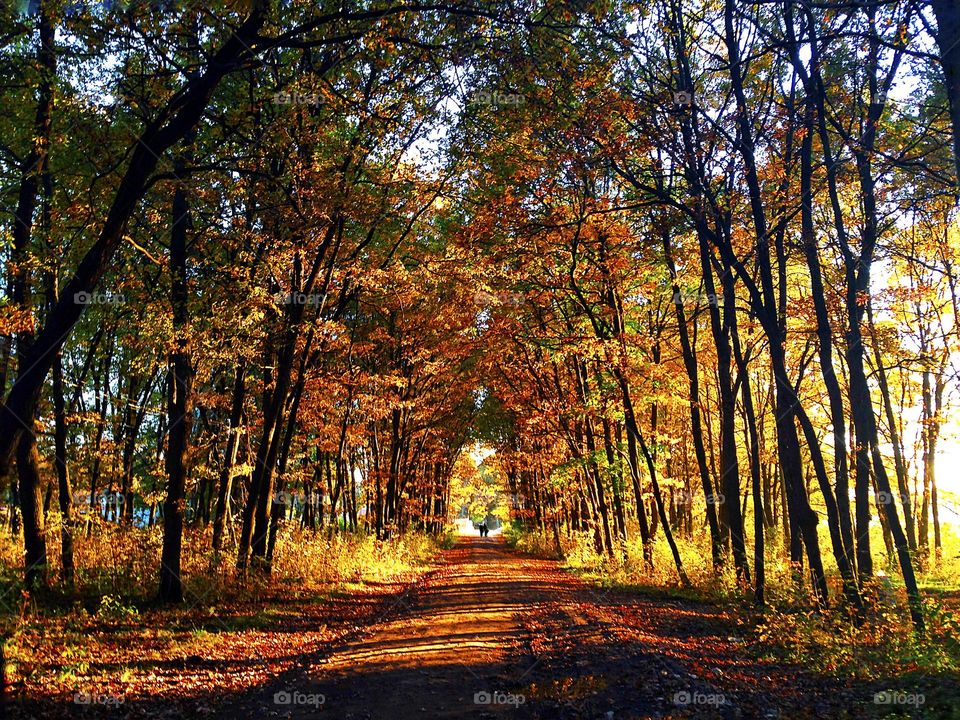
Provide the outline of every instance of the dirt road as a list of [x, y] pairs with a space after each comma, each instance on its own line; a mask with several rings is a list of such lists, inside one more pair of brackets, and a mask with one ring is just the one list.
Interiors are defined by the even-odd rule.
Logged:
[[793, 668], [759, 663], [750, 658], [731, 621], [719, 609], [696, 603], [602, 591], [579, 580], [552, 561], [526, 557], [505, 547], [497, 538], [467, 538], [444, 555], [442, 567], [410, 591], [398, 596], [381, 620], [322, 656], [310, 657], [223, 715], [232, 719], [269, 717], [369, 719], [416, 718], [688, 718], [784, 718], [864, 716], [837, 706], [838, 697], [848, 706], [851, 698], [830, 692], [829, 680], [809, 681]]

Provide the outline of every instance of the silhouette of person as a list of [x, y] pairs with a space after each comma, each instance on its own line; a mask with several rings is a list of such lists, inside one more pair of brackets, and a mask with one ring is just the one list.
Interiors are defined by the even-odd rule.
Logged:
[[486, 522], [484, 522], [480, 524], [479, 528], [481, 537], [486, 537], [488, 533], [488, 528], [486, 524]]

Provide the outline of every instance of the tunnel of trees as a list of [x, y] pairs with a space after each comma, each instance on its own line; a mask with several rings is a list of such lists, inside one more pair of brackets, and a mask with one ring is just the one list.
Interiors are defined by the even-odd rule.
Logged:
[[156, 582], [161, 600], [181, 601], [183, 544], [202, 543], [239, 573], [269, 573], [283, 525], [390, 536], [412, 530], [441, 533], [450, 517], [450, 479], [464, 450], [478, 442], [492, 450], [510, 491], [517, 524], [554, 539], [585, 532], [599, 554], [663, 563], [652, 547], [665, 542], [678, 583], [690, 582], [677, 542], [699, 536], [717, 574], [731, 572], [752, 602], [765, 602], [765, 563], [786, 556], [815, 604], [863, 606], [880, 542], [906, 587], [914, 624], [922, 625], [916, 574], [939, 557], [941, 539], [935, 458], [955, 387], [960, 243], [955, 218], [960, 115], [960, 12], [950, 0], [703, 2], [312, 2], [103, 3], [40, 0], [3, 10], [2, 86], [3, 308], [0, 314], [0, 462], [10, 525], [23, 535], [26, 585], [74, 582], [74, 542], [104, 525], [163, 526]]

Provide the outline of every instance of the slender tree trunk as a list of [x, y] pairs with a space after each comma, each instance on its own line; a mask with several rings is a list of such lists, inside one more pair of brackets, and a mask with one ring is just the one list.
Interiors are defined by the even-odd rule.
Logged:
[[719, 397], [721, 449], [720, 476], [723, 493], [720, 499], [720, 517], [726, 525], [731, 544], [738, 583], [749, 582], [749, 570], [746, 555], [743, 520], [739, 505], [740, 489], [740, 478], [735, 424], [736, 400], [731, 371], [732, 358], [729, 334], [735, 323], [735, 303], [734, 272], [725, 272], [722, 276], [723, 319], [720, 312], [711, 264], [711, 255], [707, 239], [702, 235], [698, 235], [701, 266], [707, 298], [713, 338], [717, 354], [717, 374]]
[[163, 509], [164, 529], [161, 556], [159, 595], [161, 601], [169, 603], [182, 603], [181, 553], [187, 474], [186, 459], [192, 425], [193, 400], [192, 395], [193, 369], [190, 351], [189, 328], [187, 248], [188, 229], [190, 225], [190, 210], [182, 184], [178, 183], [174, 194], [172, 227], [169, 262], [171, 277], [171, 303], [173, 319], [174, 347], [168, 362], [168, 443], [165, 461], [168, 480], [167, 494]]
[[701, 485], [706, 503], [706, 517], [710, 530], [713, 565], [718, 569], [724, 565], [724, 546], [715, 504], [711, 502], [715, 495], [707, 462], [701, 418], [699, 380], [696, 356], [690, 342], [680, 288], [676, 281], [676, 277], [668, 233], [663, 234], [664, 251], [673, 281], [674, 303], [677, 320], [679, 337], [684, 364], [688, 377], [689, 402], [692, 436]]
[[[652, 568], [653, 564], [652, 546], [641, 484], [639, 461], [635, 437], [632, 433], [627, 432], [628, 466], [630, 471], [636, 505], [637, 519], [643, 545], [643, 557], [648, 566]], [[624, 409], [625, 415], [628, 410]], [[637, 422], [634, 417], [633, 422]]]
[[765, 504], [762, 486], [761, 455], [760, 442], [751, 388], [751, 383], [747, 361], [743, 355], [736, 326], [731, 331], [731, 337], [735, 360], [738, 370], [745, 425], [748, 434], [752, 497], [754, 518], [754, 601], [759, 606], [765, 605]]
[[892, 402], [887, 375], [876, 333], [873, 318], [872, 303], [869, 297], [866, 302], [866, 311], [867, 325], [873, 341], [873, 355], [876, 368], [875, 374], [877, 379], [894, 457], [894, 464], [900, 498], [904, 509], [904, 517], [908, 546], [913, 553], [918, 549], [914, 521], [914, 512], [908, 482], [906, 465], [903, 455], [903, 447]]
[[61, 558], [63, 578], [66, 585], [72, 588], [74, 581], [73, 526], [72, 509], [72, 494], [67, 457], [67, 430], [62, 360], [58, 353], [52, 371], [52, 390], [54, 405], [54, 423], [55, 461], [58, 484], [59, 506], [61, 517]]
[[635, 423], [633, 427], [628, 426], [628, 431], [635, 433], [637, 442], [646, 461], [657, 511], [660, 518], [666, 540], [670, 549], [681, 584], [686, 588], [690, 588], [690, 582], [684, 568], [679, 550], [668, 522], [657, 476], [656, 466], [639, 427]]
[[232, 485], [241, 436], [243, 432], [242, 424], [245, 395], [246, 362], [244, 358], [240, 358], [236, 367], [227, 440], [219, 482], [214, 518], [212, 548], [216, 554], [221, 551], [226, 516], [231, 512]]
[[[586, 443], [588, 463], [588, 473], [594, 483], [602, 525], [604, 549], [608, 556], [613, 557], [614, 551], [610, 526], [609, 513], [601, 472], [595, 459], [597, 450], [591, 420], [583, 422], [583, 430]], [[584, 403], [587, 390], [584, 383], [581, 388]], [[577, 368], [579, 373], [582, 368]]]
[[934, 397], [935, 401], [934, 408], [935, 417], [931, 431], [930, 444], [930, 452], [932, 459], [930, 480], [932, 517], [934, 530], [935, 561], [939, 564], [941, 560], [942, 550], [941, 531], [939, 517], [939, 510], [937, 492], [937, 485], [935, 469], [935, 459], [940, 427], [943, 396], [946, 384], [945, 373], [946, 367], [941, 367], [940, 372], [937, 376], [935, 384]]
[[41, 488], [35, 432], [32, 429], [23, 433], [17, 450], [18, 490], [20, 498], [25, 547], [25, 585], [29, 588], [36, 588], [46, 583], [47, 575], [47, 558], [44, 521], [42, 511]]
[[622, 499], [623, 480], [620, 471], [620, 466], [617, 462], [613, 446], [611, 424], [609, 418], [605, 414], [602, 420], [602, 426], [605, 452], [611, 480], [614, 511], [615, 529], [622, 552], [626, 553], [626, 544], [627, 540], [626, 523]]
[[933, 475], [934, 457], [931, 451], [931, 439], [930, 424], [932, 420], [932, 395], [929, 370], [925, 368], [922, 372], [922, 392], [921, 434], [922, 456], [921, 464], [922, 480], [922, 495], [918, 526], [919, 526], [919, 538], [920, 562], [925, 562], [929, 549], [929, 523], [931, 484], [931, 479]]

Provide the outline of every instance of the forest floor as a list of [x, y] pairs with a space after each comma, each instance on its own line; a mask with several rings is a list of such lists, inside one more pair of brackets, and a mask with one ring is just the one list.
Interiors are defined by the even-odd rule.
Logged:
[[588, 718], [623, 720], [634, 718], [805, 718], [958, 717], [960, 708], [928, 696], [925, 704], [876, 705], [873, 694], [892, 687], [889, 682], [856, 684], [810, 673], [797, 666], [758, 660], [736, 619], [721, 607], [667, 596], [598, 588], [563, 570], [559, 562], [529, 557], [507, 548], [500, 538], [463, 538], [453, 549], [444, 551], [435, 566], [409, 581], [347, 593], [318, 602], [288, 604], [284, 612], [253, 628], [225, 620], [209, 640], [184, 657], [140, 659], [117, 680], [83, 689], [80, 699], [52, 691], [36, 694], [23, 687], [6, 707], [8, 717], [173, 717], [241, 719], [331, 717], [360, 720], [407, 718]]

